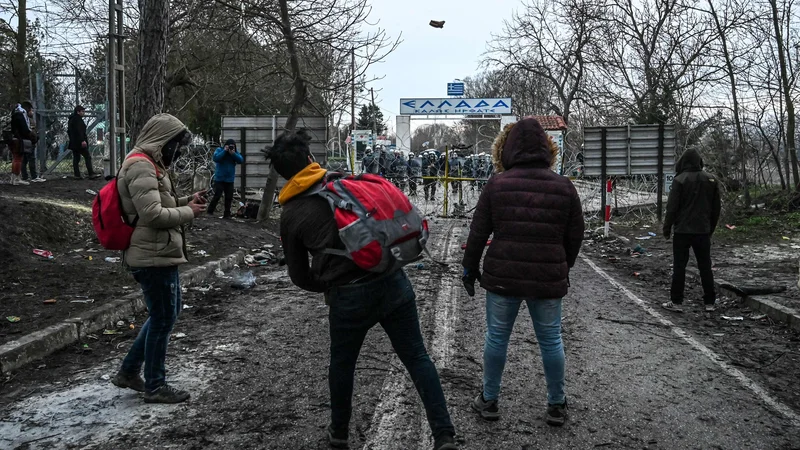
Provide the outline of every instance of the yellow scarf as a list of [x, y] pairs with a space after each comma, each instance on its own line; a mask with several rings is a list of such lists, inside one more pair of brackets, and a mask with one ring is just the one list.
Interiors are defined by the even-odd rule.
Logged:
[[303, 193], [322, 179], [326, 175], [327, 171], [321, 167], [318, 163], [312, 163], [290, 179], [280, 192], [278, 199], [280, 204], [283, 205], [293, 198]]

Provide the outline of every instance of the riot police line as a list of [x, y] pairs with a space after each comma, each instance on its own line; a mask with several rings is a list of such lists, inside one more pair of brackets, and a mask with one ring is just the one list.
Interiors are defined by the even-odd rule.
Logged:
[[461, 156], [456, 150], [447, 150], [443, 152], [433, 149], [427, 149], [417, 154], [409, 153], [408, 158], [399, 150], [391, 150], [377, 146], [374, 152], [371, 147], [367, 147], [361, 161], [360, 173], [377, 174], [391, 181], [411, 197], [418, 197], [419, 187], [421, 183], [425, 201], [435, 201], [437, 188], [440, 183], [461, 201], [461, 196], [468, 192], [480, 192], [494, 172], [491, 155], [484, 153]]

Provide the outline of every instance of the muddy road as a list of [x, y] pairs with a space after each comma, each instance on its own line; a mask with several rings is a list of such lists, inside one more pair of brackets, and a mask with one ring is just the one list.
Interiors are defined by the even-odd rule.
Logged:
[[[590, 260], [581, 258], [571, 274], [572, 287], [564, 306], [564, 336], [567, 359], [567, 390], [571, 415], [565, 428], [548, 428], [543, 419], [546, 395], [539, 351], [528, 315], [520, 313], [511, 342], [501, 397], [501, 421], [484, 423], [468, 406], [481, 387], [484, 322], [484, 292], [470, 299], [459, 282], [461, 247], [469, 226], [464, 220], [438, 220], [434, 225], [431, 253], [447, 267], [425, 260], [423, 269], [407, 268], [415, 288], [427, 346], [440, 372], [462, 449], [582, 449], [601, 448], [664, 449], [800, 449], [800, 412], [717, 352], [707, 330], [684, 327], [656, 307], [666, 293], [650, 293], [628, 287]], [[167, 362], [169, 380], [193, 392], [191, 401], [178, 406], [146, 405], [136, 393], [117, 389], [104, 379], [113, 374], [133, 337], [98, 347], [76, 372], [74, 348], [15, 374], [3, 384], [0, 394], [0, 448], [43, 449], [59, 448], [292, 449], [328, 449], [324, 434], [329, 414], [327, 379], [328, 346], [327, 309], [321, 296], [304, 293], [292, 285], [283, 269], [257, 270], [258, 286], [246, 291], [234, 291], [224, 279], [216, 279], [210, 289], [189, 290], [183, 299], [187, 305], [175, 331]], [[369, 333], [359, 359], [350, 439], [351, 449], [430, 449], [429, 431], [420, 400], [380, 326]], [[800, 359], [798, 352], [784, 357]]]

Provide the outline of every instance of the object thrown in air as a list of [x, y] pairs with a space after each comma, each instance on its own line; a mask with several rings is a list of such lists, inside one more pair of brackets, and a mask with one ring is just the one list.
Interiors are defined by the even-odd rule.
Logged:
[[430, 26], [435, 28], [439, 28], [441, 29], [444, 27], [445, 21], [439, 21], [431, 20], [429, 23]]

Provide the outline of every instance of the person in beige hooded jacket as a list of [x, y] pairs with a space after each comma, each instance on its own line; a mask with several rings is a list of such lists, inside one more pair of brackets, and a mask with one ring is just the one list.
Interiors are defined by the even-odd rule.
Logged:
[[[187, 262], [183, 227], [206, 210], [204, 192], [199, 192], [190, 197], [178, 197], [167, 170], [180, 153], [180, 147], [188, 144], [191, 134], [181, 121], [168, 114], [158, 114], [150, 119], [142, 129], [134, 149], [126, 158], [118, 173], [118, 187], [123, 211], [128, 217], [129, 223], [136, 223], [130, 246], [123, 254], [123, 260], [141, 286], [148, 309], [149, 316], [123, 362], [122, 367], [112, 381], [116, 386], [144, 392], [144, 401], [150, 403], [179, 403], [189, 398], [189, 393], [166, 384], [165, 360], [169, 336], [182, 308], [178, 266]], [[144, 381], [139, 375], [144, 365]]]

